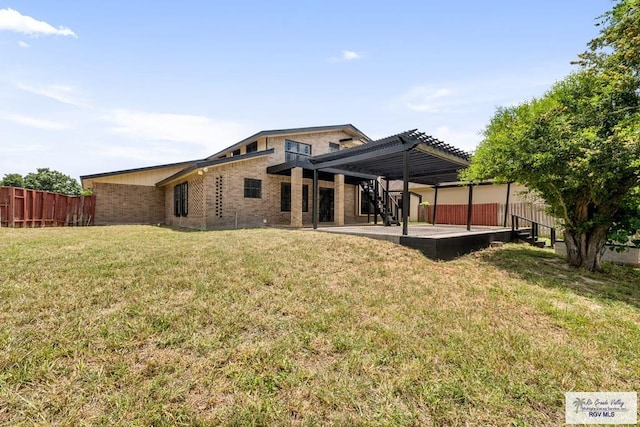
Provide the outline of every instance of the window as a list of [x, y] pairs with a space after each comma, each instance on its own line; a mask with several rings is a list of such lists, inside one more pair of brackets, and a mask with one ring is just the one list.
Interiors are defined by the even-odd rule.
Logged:
[[[291, 183], [282, 182], [281, 185], [281, 212], [291, 212]], [[309, 185], [304, 184], [302, 188], [302, 212], [308, 212], [308, 207]]]
[[302, 189], [302, 208], [303, 212], [308, 212], [308, 206], [309, 186], [305, 184]]
[[188, 212], [188, 182], [184, 182], [184, 183], [176, 185], [174, 188], [174, 216], [187, 216]]
[[329, 152], [336, 152], [340, 150], [340, 146], [339, 144], [330, 142], [329, 145]]
[[246, 146], [246, 154], [258, 151], [258, 144], [257, 140]]
[[281, 212], [291, 212], [291, 183], [281, 182]]
[[258, 179], [244, 178], [244, 198], [261, 198], [261, 185], [262, 181]]
[[241, 150], [239, 149], [237, 149], [232, 152], [232, 156], [237, 156], [241, 154]]
[[289, 140], [285, 140], [285, 162], [294, 161], [299, 159], [306, 160], [310, 156], [312, 152], [311, 145], [303, 143], [293, 141]]
[[374, 214], [375, 213], [375, 209], [373, 203], [372, 203], [364, 190], [361, 190], [360, 195], [360, 215]]

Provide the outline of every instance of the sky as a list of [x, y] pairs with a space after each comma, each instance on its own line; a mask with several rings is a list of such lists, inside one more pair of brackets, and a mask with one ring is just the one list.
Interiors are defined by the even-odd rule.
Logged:
[[482, 139], [482, 132], [498, 106], [510, 106], [543, 95], [554, 83], [576, 69], [571, 62], [598, 33], [597, 18], [612, 7], [611, 0], [359, 1], [216, 1], [113, 0], [101, 2], [70, 0], [0, 0], [0, 178], [8, 173], [26, 174], [46, 166], [78, 179], [82, 175], [201, 159], [262, 130], [351, 123], [374, 140], [414, 128], [464, 150], [473, 151]]

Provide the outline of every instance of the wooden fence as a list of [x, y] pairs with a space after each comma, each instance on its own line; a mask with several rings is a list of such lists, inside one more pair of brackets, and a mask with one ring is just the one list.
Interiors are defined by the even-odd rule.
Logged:
[[[514, 214], [555, 228], [556, 223], [554, 218], [545, 213], [546, 206], [541, 204], [527, 203], [510, 203], [509, 208], [506, 226], [511, 228], [511, 215]], [[497, 226], [503, 226], [505, 208], [506, 204], [494, 203], [486, 204], [474, 204], [472, 208], [472, 225]], [[466, 204], [438, 204], [436, 211], [436, 224], [461, 225], [467, 225], [467, 218], [468, 208]], [[433, 222], [433, 206], [428, 206], [419, 210], [419, 221]]]
[[[468, 208], [466, 204], [462, 205], [446, 204], [442, 205], [438, 204], [436, 210], [436, 221], [438, 224], [457, 225], [463, 225], [467, 224]], [[486, 204], [476, 204], [472, 205], [472, 225], [498, 226], [498, 203], [488, 203]], [[433, 222], [433, 206], [426, 206], [425, 218], [427, 222]]]
[[0, 187], [0, 227], [14, 227], [18, 228], [25, 227], [75, 226], [92, 225], [95, 214], [95, 196], [71, 196], [43, 191], [12, 187]]

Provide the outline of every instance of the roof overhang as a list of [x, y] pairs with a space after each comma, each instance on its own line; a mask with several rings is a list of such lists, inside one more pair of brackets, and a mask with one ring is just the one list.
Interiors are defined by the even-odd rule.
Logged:
[[436, 185], [442, 182], [449, 182], [458, 180], [458, 171], [469, 166], [470, 155], [463, 151], [416, 130], [412, 130], [358, 146], [336, 152], [308, 158], [312, 169], [323, 170], [329, 169], [338, 170], [345, 174], [361, 174], [379, 176], [392, 180], [404, 178], [404, 153], [408, 153], [409, 163], [409, 181], [422, 184]]
[[162, 186], [179, 179], [196, 171], [203, 168], [213, 166], [246, 160], [269, 155], [274, 153], [274, 149], [272, 147], [271, 149], [249, 153], [249, 154], [234, 156], [227, 158], [211, 160], [203, 160], [195, 162], [188, 167], [171, 176], [170, 176], [155, 184], [157, 186]]

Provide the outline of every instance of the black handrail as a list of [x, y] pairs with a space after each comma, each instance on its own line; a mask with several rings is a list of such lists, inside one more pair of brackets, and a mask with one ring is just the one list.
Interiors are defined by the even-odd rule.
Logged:
[[533, 220], [517, 215], [513, 214], [511, 215], [512, 223], [512, 232], [513, 236], [520, 227], [520, 220], [526, 221], [531, 224], [531, 237], [533, 242], [537, 241], [539, 234], [539, 228], [544, 227], [550, 229], [550, 233], [551, 247], [554, 248], [556, 240], [556, 228], [545, 224], [539, 223]]
[[[384, 220], [384, 225], [388, 226], [391, 225], [391, 219], [392, 219], [399, 224], [397, 220], [399, 212], [399, 204], [390, 195], [391, 191], [387, 191], [377, 185], [377, 181], [371, 180], [360, 181], [360, 187], [364, 192], [369, 202], [374, 208], [374, 220], [377, 225], [377, 217], [379, 216]], [[369, 211], [368, 216], [371, 215]]]

